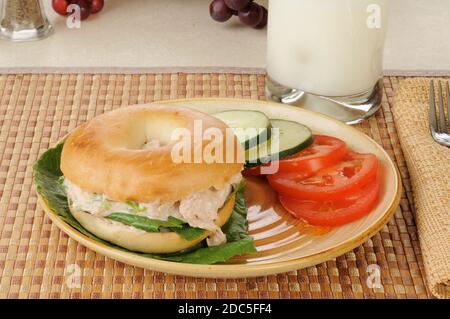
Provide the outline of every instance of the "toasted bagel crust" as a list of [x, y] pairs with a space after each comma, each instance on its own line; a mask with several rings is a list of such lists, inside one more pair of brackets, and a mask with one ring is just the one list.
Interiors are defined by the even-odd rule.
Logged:
[[[202, 125], [200, 134], [209, 128], [217, 128], [226, 137], [226, 125], [221, 121], [209, 115], [190, 109], [152, 104], [121, 108], [99, 116], [74, 130], [65, 141], [61, 158], [61, 169], [66, 178], [86, 191], [103, 194], [112, 200], [121, 201], [132, 200], [145, 203], [157, 200], [164, 201], [177, 201], [192, 193], [202, 191], [212, 187], [219, 189], [224, 187], [225, 183], [242, 170], [243, 164], [235, 159], [232, 163], [208, 163], [203, 160], [193, 163], [175, 163], [172, 159], [172, 148], [177, 142], [170, 139], [175, 129], [182, 128], [194, 133], [194, 120], [200, 120]], [[236, 154], [244, 151], [234, 135], [234, 143], [222, 142], [223, 160], [230, 151]], [[162, 146], [151, 149], [142, 149], [144, 143], [153, 140], [162, 141]], [[201, 155], [211, 140], [201, 139], [200, 143], [192, 144], [192, 154], [196, 146], [201, 148]]]
[[[95, 235], [100, 238], [127, 249], [138, 252], [149, 253], [171, 253], [180, 251], [196, 245], [212, 233], [207, 230], [202, 236], [195, 240], [189, 241], [184, 239], [174, 232], [157, 232], [153, 233], [140, 230], [108, 220], [102, 217], [95, 216], [85, 212], [75, 210], [69, 205], [70, 210], [72, 214], [82, 226]], [[218, 216], [215, 222], [219, 227], [223, 226], [229, 219], [233, 211], [236, 196], [234, 193], [219, 211]]]

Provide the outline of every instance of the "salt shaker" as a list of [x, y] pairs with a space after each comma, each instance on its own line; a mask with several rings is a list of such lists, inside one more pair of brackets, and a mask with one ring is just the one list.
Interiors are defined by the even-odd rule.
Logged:
[[4, 38], [16, 41], [23, 41], [41, 39], [49, 35], [54, 30], [46, 17], [41, 0], [3, 0], [3, 4], [0, 19], [0, 36]]

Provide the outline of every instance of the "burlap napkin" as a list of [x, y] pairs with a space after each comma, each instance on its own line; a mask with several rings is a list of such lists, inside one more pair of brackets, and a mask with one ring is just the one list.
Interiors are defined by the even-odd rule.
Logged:
[[450, 298], [450, 149], [434, 142], [430, 134], [428, 123], [429, 91], [429, 79], [420, 78], [402, 80], [396, 90], [392, 110], [401, 144], [411, 177], [414, 197], [417, 228], [429, 287], [434, 296], [441, 298]]

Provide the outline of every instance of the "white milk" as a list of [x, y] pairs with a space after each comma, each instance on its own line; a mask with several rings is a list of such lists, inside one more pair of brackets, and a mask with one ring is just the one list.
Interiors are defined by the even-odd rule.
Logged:
[[[387, 19], [387, 12], [388, 0], [270, 0], [269, 7], [267, 72], [270, 77], [284, 86], [315, 94], [327, 96], [346, 96], [358, 94], [371, 90], [382, 75], [382, 57]], [[377, 21], [381, 21], [381, 25], [377, 29]]]

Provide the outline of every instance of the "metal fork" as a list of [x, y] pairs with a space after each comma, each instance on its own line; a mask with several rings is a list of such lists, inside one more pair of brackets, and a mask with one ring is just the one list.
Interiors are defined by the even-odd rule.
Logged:
[[[450, 147], [450, 135], [447, 127], [443, 104], [443, 92], [442, 83], [443, 82], [439, 81], [438, 92], [438, 101], [437, 106], [439, 114], [439, 118], [437, 117], [435, 95], [434, 82], [435, 81], [431, 80], [430, 85], [430, 95], [429, 118], [429, 122], [432, 138], [438, 143], [445, 146]], [[450, 93], [449, 84], [450, 83], [446, 82], [447, 108], [447, 113], [450, 118]]]

